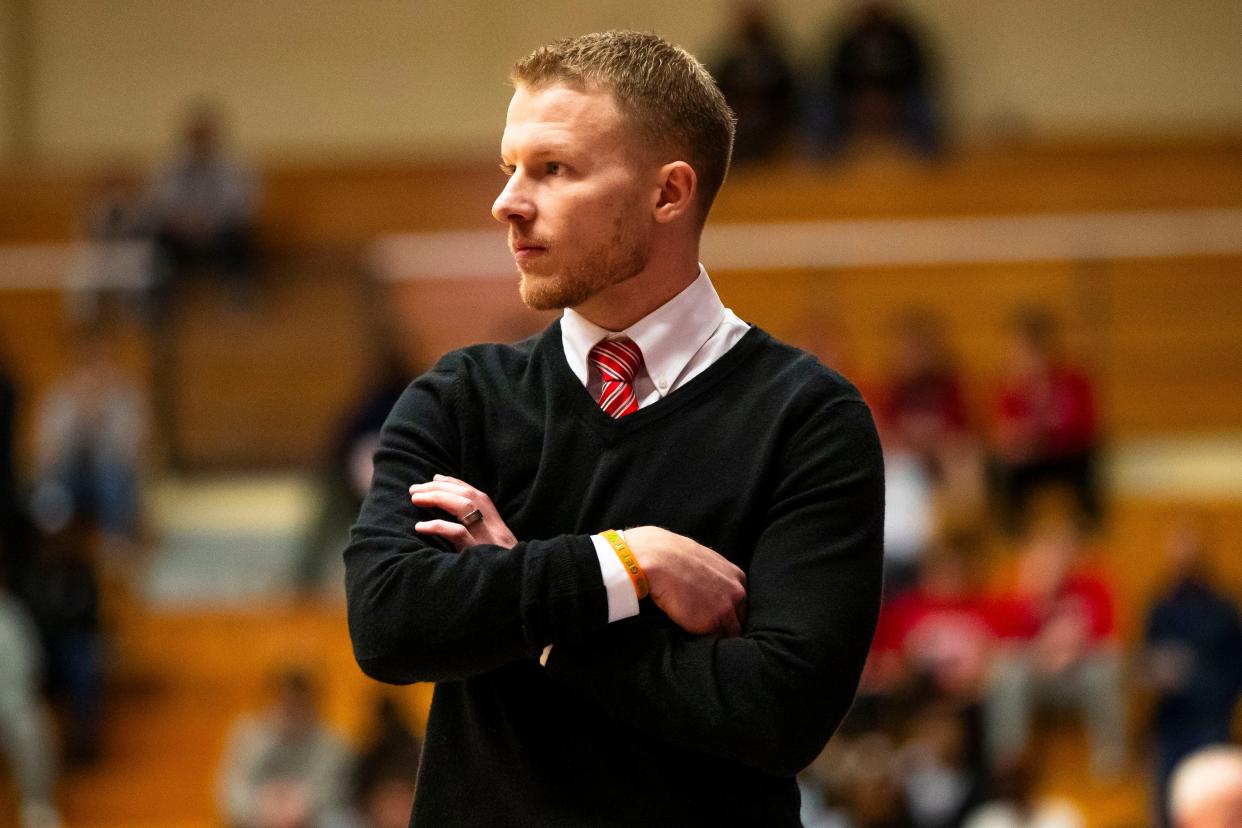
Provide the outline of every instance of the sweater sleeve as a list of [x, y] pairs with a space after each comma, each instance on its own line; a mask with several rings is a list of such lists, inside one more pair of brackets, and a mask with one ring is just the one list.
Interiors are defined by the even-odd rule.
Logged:
[[406, 389], [386, 421], [374, 457], [374, 477], [345, 551], [347, 615], [355, 657], [366, 675], [396, 684], [459, 679], [537, 655], [548, 644], [572, 643], [607, 623], [607, 604], [596, 555], [590, 537], [569, 535], [521, 543], [511, 549], [482, 544], [457, 553], [446, 540], [415, 533], [414, 523], [437, 516], [410, 503], [409, 485], [430, 480], [436, 472], [460, 477], [460, 439], [455, 404], [462, 360], [451, 355]]
[[640, 619], [615, 625], [594, 636], [585, 646], [556, 647], [547, 665], [550, 674], [601, 706], [612, 716], [683, 748], [726, 758], [778, 775], [793, 775], [816, 757], [850, 707], [876, 623], [881, 583], [883, 504], [883, 469], [879, 445], [869, 412], [862, 402], [849, 399], [826, 408], [795, 435], [773, 476], [774, 490], [748, 569], [748, 620], [742, 637], [692, 636], [645, 613]]

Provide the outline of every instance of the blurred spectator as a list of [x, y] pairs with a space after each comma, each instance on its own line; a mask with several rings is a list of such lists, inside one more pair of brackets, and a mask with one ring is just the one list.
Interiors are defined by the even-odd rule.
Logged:
[[856, 7], [843, 35], [832, 49], [824, 86], [811, 106], [811, 125], [815, 138], [824, 149], [835, 154], [859, 134], [889, 133], [898, 135], [916, 152], [927, 157], [939, 155], [943, 142], [933, 91], [928, 55], [921, 33], [892, 4], [884, 2], [863, 2]]
[[903, 791], [896, 747], [878, 733], [859, 740], [847, 780], [846, 798], [852, 823], [856, 828], [905, 828], [914, 826]]
[[1229, 741], [1235, 710], [1242, 692], [1242, 622], [1237, 605], [1211, 583], [1200, 538], [1189, 526], [1180, 526], [1172, 533], [1169, 544], [1173, 578], [1148, 613], [1144, 635], [1146, 676], [1156, 695], [1153, 725], [1156, 766], [1157, 803], [1166, 803], [1168, 782], [1174, 768], [1184, 757], [1205, 746]]
[[919, 560], [935, 528], [933, 515], [945, 523], [976, 519], [982, 491], [982, 466], [978, 445], [970, 430], [966, 403], [955, 360], [946, 341], [942, 320], [927, 310], [911, 309], [898, 317], [888, 375], [875, 394], [875, 409], [885, 454], [887, 491], [891, 508], [886, 510], [885, 563], [886, 595], [898, 594], [916, 575]]
[[139, 478], [147, 426], [145, 395], [116, 358], [116, 333], [97, 326], [80, 331], [75, 347], [75, 362], [69, 373], [54, 384], [41, 401], [35, 418], [36, 444], [36, 483], [32, 512], [42, 530], [53, 533], [65, 527], [74, 514], [91, 518], [104, 533], [109, 555], [129, 551], [137, 541], [140, 533]]
[[1035, 787], [1035, 775], [1028, 759], [1019, 757], [1007, 762], [997, 770], [994, 782], [996, 793], [995, 798], [970, 812], [964, 821], [964, 828], [1084, 828], [1086, 824], [1080, 811], [1072, 802], [1059, 798], [1038, 796]]
[[1091, 381], [1082, 369], [1070, 363], [1061, 352], [1055, 317], [1044, 311], [1024, 311], [1015, 318], [1007, 372], [1003, 378], [994, 405], [992, 449], [993, 469], [1003, 524], [1008, 532], [1021, 531], [1030, 501], [1037, 490], [1050, 484], [1067, 485], [1074, 495], [1083, 528], [1096, 529], [1101, 517], [1096, 465], [1099, 440], [1095, 396]]
[[49, 724], [38, 695], [39, 675], [39, 650], [36, 629], [26, 610], [0, 585], [0, 747], [13, 778], [18, 796], [22, 828], [54, 828], [60, 824], [54, 804], [54, 760], [51, 749], [52, 742]]
[[62, 738], [66, 762], [77, 765], [91, 764], [100, 756], [100, 729], [103, 724], [105, 680], [105, 643], [100, 614], [100, 591], [96, 568], [97, 533], [93, 524], [80, 515], [72, 515], [63, 526], [41, 536], [31, 592], [32, 607], [43, 639], [47, 662], [47, 690], [62, 712]]
[[369, 828], [407, 828], [412, 810], [421, 745], [392, 696], [383, 695], [377, 701], [374, 730], [355, 763], [353, 800], [355, 809]]
[[831, 758], [826, 762], [816, 761], [816, 776], [822, 781], [831, 801], [839, 803], [839, 809], [823, 812], [823, 822], [829, 825], [843, 825], [849, 828], [914, 828], [904, 793], [899, 750], [895, 740], [890, 734], [880, 731], [871, 731], [850, 739], [834, 739], [820, 759]]
[[1236, 828], [1242, 824], [1242, 747], [1219, 745], [1203, 749], [1183, 760], [1175, 770], [1173, 775], [1169, 808], [1175, 828]]
[[157, 244], [167, 268], [164, 288], [172, 300], [187, 277], [197, 271], [229, 283], [236, 298], [245, 300], [253, 291], [257, 188], [252, 170], [225, 150], [221, 116], [211, 105], [200, 105], [190, 115], [179, 151], [155, 176], [151, 188], [151, 218]]
[[881, 394], [877, 412], [885, 439], [914, 453], [925, 461], [931, 470], [938, 471], [944, 446], [969, 438], [969, 417], [958, 369], [945, 335], [943, 320], [932, 312], [915, 308], [902, 313], [896, 321], [893, 353], [890, 360], [889, 375]]
[[877, 400], [877, 416], [886, 450], [909, 452], [920, 460], [947, 500], [964, 504], [976, 502], [979, 495], [980, 462], [959, 370], [945, 334], [943, 320], [932, 312], [915, 308], [904, 313], [897, 319], [894, 347], [887, 378]]
[[364, 393], [360, 402], [346, 414], [334, 440], [321, 483], [319, 509], [304, 545], [296, 578], [302, 592], [309, 592], [321, 584], [327, 562], [339, 561], [341, 551], [347, 543], [349, 528], [357, 518], [364, 497], [370, 486], [373, 471], [372, 456], [378, 441], [380, 430], [399, 397], [413, 378], [420, 374], [395, 347], [389, 347], [369, 388]]
[[786, 56], [784, 46], [774, 31], [765, 6], [756, 2], [749, 2], [739, 7], [731, 42], [712, 72], [737, 118], [733, 157], [738, 162], [768, 158], [781, 149], [795, 120], [796, 93], [794, 76]]
[[1027, 751], [1031, 719], [1036, 710], [1050, 706], [1071, 709], [1085, 714], [1091, 742], [1093, 772], [1099, 777], [1113, 779], [1123, 770], [1126, 755], [1124, 705], [1121, 682], [1121, 663], [1116, 641], [1113, 591], [1105, 577], [1081, 563], [1078, 537], [1066, 528], [1057, 527], [1034, 534], [1023, 552], [1015, 599], [1021, 611], [1014, 641], [995, 659], [985, 702], [986, 731], [994, 768], [1023, 755]]
[[909, 738], [902, 748], [902, 768], [905, 794], [912, 823], [920, 828], [954, 828], [960, 825], [965, 815], [983, 801], [988, 781], [981, 764], [971, 748], [971, 740], [958, 706], [953, 701], [932, 699], [921, 708], [912, 721]]
[[978, 701], [1000, 636], [1010, 623], [1002, 605], [985, 597], [977, 582], [980, 548], [975, 536], [957, 532], [943, 539], [928, 555], [915, 587], [883, 607], [873, 646], [872, 665], [868, 670], [870, 684], [886, 692], [925, 693], [929, 691], [969, 704]]
[[259, 716], [242, 718], [233, 728], [219, 774], [220, 803], [226, 822], [233, 828], [300, 828], [329, 824], [346, 802], [350, 756], [344, 742], [319, 719], [315, 687], [308, 673], [292, 670], [278, 678], [278, 696], [272, 708]]

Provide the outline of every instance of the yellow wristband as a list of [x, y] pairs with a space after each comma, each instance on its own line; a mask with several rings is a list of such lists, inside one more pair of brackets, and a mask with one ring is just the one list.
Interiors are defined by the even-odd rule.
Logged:
[[611, 545], [632, 580], [639, 601], [649, 594], [649, 585], [647, 577], [637, 561], [632, 551], [618, 531], [610, 529], [600, 533], [603, 538]]

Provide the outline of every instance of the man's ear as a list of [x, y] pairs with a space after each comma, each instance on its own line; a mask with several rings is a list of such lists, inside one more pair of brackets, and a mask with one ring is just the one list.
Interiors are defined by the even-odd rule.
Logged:
[[673, 161], [661, 167], [659, 173], [660, 188], [654, 211], [654, 218], [659, 223], [669, 223], [691, 214], [696, 209], [697, 175], [690, 165], [683, 161]]

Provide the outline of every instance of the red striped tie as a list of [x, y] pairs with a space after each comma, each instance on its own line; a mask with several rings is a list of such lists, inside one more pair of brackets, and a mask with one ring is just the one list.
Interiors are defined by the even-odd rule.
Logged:
[[603, 381], [599, 399], [599, 404], [605, 413], [614, 418], [621, 418], [638, 410], [638, 400], [633, 387], [633, 380], [638, 368], [642, 363], [642, 355], [637, 345], [628, 338], [604, 339], [592, 349], [588, 358], [590, 363], [599, 369]]

